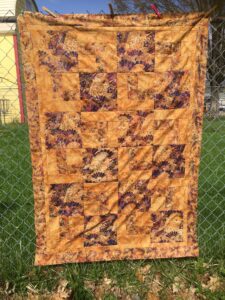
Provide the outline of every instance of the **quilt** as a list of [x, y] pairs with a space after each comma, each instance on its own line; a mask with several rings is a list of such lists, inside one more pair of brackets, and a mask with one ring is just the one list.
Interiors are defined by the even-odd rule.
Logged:
[[33, 179], [36, 240], [35, 265], [39, 265], [129, 259], [147, 259], [198, 256], [196, 226], [198, 183], [198, 173], [200, 158], [208, 36], [208, 18], [199, 13], [165, 15], [161, 18], [151, 14], [105, 15], [91, 15], [85, 14], [49, 16], [26, 12], [18, 20], [26, 87], [26, 104], [28, 117]]

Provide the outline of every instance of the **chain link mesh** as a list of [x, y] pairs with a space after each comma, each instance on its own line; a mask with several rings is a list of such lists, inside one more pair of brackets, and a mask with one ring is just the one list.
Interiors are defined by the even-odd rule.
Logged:
[[[0, 269], [9, 268], [13, 274], [15, 269], [21, 272], [33, 263], [35, 244], [34, 219], [34, 212], [31, 167], [28, 131], [25, 112], [25, 122], [21, 123], [22, 106], [25, 110], [24, 89], [24, 83], [22, 73], [22, 63], [16, 64], [15, 40], [16, 32], [16, 24], [7, 22], [7, 17], [13, 14], [9, 11], [0, 25], [0, 169]], [[205, 110], [201, 161], [199, 183], [198, 220], [198, 234], [200, 249], [202, 257], [223, 256], [225, 231], [224, 229], [225, 211], [224, 199], [225, 191], [225, 87], [223, 77], [225, 73], [225, 19], [211, 23], [209, 33], [208, 71], [206, 85]], [[20, 91], [23, 96], [23, 105], [20, 105]], [[22, 77], [18, 79], [18, 67], [20, 71]], [[20, 80], [21, 81], [22, 91], [18, 90]]]

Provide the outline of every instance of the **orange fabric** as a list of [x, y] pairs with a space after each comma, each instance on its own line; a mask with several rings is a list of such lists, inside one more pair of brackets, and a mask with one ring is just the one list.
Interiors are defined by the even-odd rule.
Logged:
[[153, 15], [123, 15], [112, 18], [107, 15], [63, 15], [56, 18], [39, 14], [26, 13], [18, 19], [21, 38], [26, 85], [26, 94], [33, 172], [33, 180], [35, 203], [35, 222], [37, 238], [35, 264], [42, 265], [63, 263], [121, 259], [138, 259], [195, 256], [199, 255], [196, 235], [196, 218], [197, 192], [203, 109], [208, 27], [208, 19], [199, 14], [164, 16], [160, 19]]

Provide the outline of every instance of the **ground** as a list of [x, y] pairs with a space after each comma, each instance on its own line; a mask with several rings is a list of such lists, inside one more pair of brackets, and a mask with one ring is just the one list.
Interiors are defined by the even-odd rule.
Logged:
[[42, 299], [102, 299], [106, 300], [123, 299], [141, 300], [150, 299], [225, 299], [225, 262], [224, 258], [225, 250], [224, 230], [225, 174], [225, 141], [224, 137], [225, 127], [225, 117], [216, 120], [204, 119], [203, 144], [199, 183], [198, 230], [200, 249], [200, 259], [183, 259], [136, 261], [126, 261], [91, 263], [72, 264], [50, 267], [33, 267], [34, 241], [33, 201], [29, 147], [28, 130], [27, 125], [12, 124], [0, 127], [0, 299]]

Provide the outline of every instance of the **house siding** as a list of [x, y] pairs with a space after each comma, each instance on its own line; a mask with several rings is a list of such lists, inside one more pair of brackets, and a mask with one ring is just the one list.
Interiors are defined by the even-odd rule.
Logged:
[[[16, 42], [15, 32], [16, 28], [16, 23], [6, 23], [2, 22], [4, 23], [0, 23], [0, 78], [1, 76], [0, 85], [0, 123], [23, 122], [23, 112], [21, 90], [19, 74], [19, 64], [17, 63], [18, 59], [18, 54], [16, 50], [17, 48], [15, 44]], [[37, 6], [33, 0], [0, 0], [0, 17], [9, 16], [16, 16], [25, 10], [32, 10], [37, 11]]]

